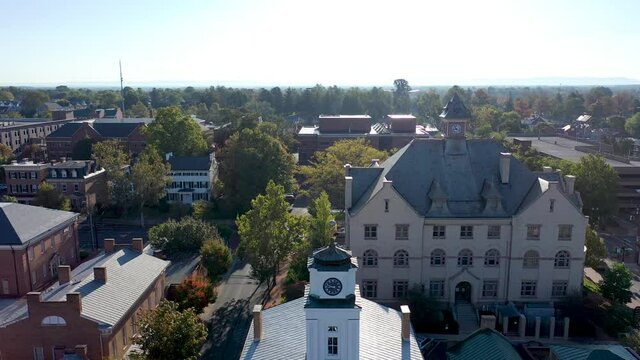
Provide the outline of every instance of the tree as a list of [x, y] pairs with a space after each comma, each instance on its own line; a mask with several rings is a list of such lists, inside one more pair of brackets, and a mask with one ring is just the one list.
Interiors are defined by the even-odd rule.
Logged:
[[583, 207], [585, 214], [590, 216], [590, 220], [592, 224], [599, 223], [601, 219], [609, 216], [615, 213], [616, 209], [616, 194], [613, 190], [618, 188], [618, 176], [615, 170], [608, 164], [602, 156], [590, 154], [581, 158], [579, 162], [575, 165], [573, 171], [576, 178], [575, 188], [580, 192], [584, 203]]
[[144, 227], [144, 220], [143, 209], [146, 204], [155, 204], [165, 196], [165, 187], [169, 184], [170, 180], [168, 176], [170, 166], [164, 163], [163, 159], [156, 149], [152, 145], [148, 145], [145, 150], [141, 153], [139, 158], [133, 167], [131, 173], [131, 177], [136, 199], [139, 205], [141, 220], [141, 226]]
[[199, 251], [206, 241], [216, 241], [221, 242], [217, 229], [208, 222], [190, 217], [185, 217], [178, 221], [171, 219], [163, 223], [157, 225], [149, 229], [148, 234], [149, 240], [153, 247], [162, 250], [166, 255], [170, 257], [175, 254], [183, 252], [193, 253]]
[[130, 177], [125, 170], [130, 161], [129, 156], [125, 151], [121, 143], [117, 140], [108, 140], [93, 144], [92, 149], [92, 156], [98, 165], [105, 169], [108, 187], [108, 195], [111, 203], [122, 209], [126, 208], [130, 204], [133, 199], [132, 185]]
[[614, 115], [616, 116], [611, 116], [606, 119], [606, 124], [612, 129], [620, 132], [625, 131], [625, 129], [626, 119], [622, 116]]
[[636, 137], [640, 137], [640, 112], [638, 112], [626, 120], [624, 127], [624, 128], [631, 136]]
[[288, 213], [288, 204], [284, 198], [284, 187], [270, 180], [264, 194], [259, 195], [251, 201], [251, 209], [236, 220], [240, 237], [239, 255], [246, 256], [253, 269], [254, 275], [262, 281], [271, 280], [275, 283], [275, 278], [283, 261], [289, 256], [295, 244], [303, 239], [305, 226], [304, 220]]
[[8, 195], [4, 194], [6, 195], [2, 195], [2, 197], [0, 197], [0, 202], [7, 202], [14, 203], [18, 203], [18, 201], [16, 197]]
[[148, 143], [155, 146], [162, 154], [171, 152], [177, 156], [196, 156], [205, 154], [207, 151], [207, 146], [202, 131], [197, 122], [187, 115], [183, 114], [179, 108], [174, 107], [159, 109], [156, 114], [155, 119], [145, 130]]
[[0, 90], [0, 101], [13, 101], [14, 99], [14, 95], [8, 90]]
[[223, 196], [227, 196], [236, 211], [241, 212], [247, 209], [252, 199], [264, 190], [269, 181], [273, 181], [277, 184], [282, 185], [287, 192], [293, 191], [294, 182], [293, 178], [294, 160], [292, 156], [288, 154], [283, 144], [277, 139], [258, 130], [245, 129], [229, 137], [220, 155], [225, 160], [221, 163], [219, 172], [223, 187]]
[[600, 288], [603, 296], [608, 299], [618, 303], [625, 304], [631, 301], [632, 295], [630, 289], [632, 285], [632, 280], [633, 276], [630, 270], [622, 263], [615, 263], [611, 268], [606, 271], [600, 284]]
[[92, 147], [95, 141], [88, 137], [81, 140], [76, 143], [73, 149], [72, 156], [74, 160], [89, 160], [92, 155]]
[[629, 347], [635, 351], [636, 353], [640, 352], [640, 330], [636, 329], [632, 330], [623, 337], [622, 336], [621, 343], [624, 345]]
[[126, 113], [128, 117], [133, 117], [140, 118], [149, 117], [150, 115], [149, 109], [141, 102], [138, 102], [128, 108]]
[[312, 217], [310, 223], [309, 236], [309, 240], [313, 249], [314, 249], [329, 245], [333, 238], [333, 233], [335, 229], [335, 225], [333, 224], [334, 218], [331, 213], [331, 205], [327, 193], [323, 191], [318, 198], [314, 199], [309, 208], [309, 212]]
[[0, 144], [0, 164], [6, 164], [8, 163], [12, 160], [13, 156], [13, 152], [11, 148], [4, 144]]
[[60, 192], [52, 185], [44, 181], [40, 186], [36, 194], [35, 205], [44, 207], [54, 209], [69, 211], [71, 210], [71, 204], [70, 199], [65, 196]]
[[201, 322], [193, 309], [189, 309], [179, 312], [176, 304], [166, 300], [162, 300], [157, 308], [143, 313], [140, 317], [140, 336], [134, 340], [141, 348], [145, 357], [149, 359], [162, 360], [182, 359], [193, 360], [198, 359], [199, 351], [207, 336], [206, 326]]
[[410, 101], [409, 92], [411, 89], [407, 80], [403, 79], [395, 79], [394, 82], [394, 92], [393, 94], [394, 112], [406, 114], [410, 112]]
[[323, 191], [328, 194], [330, 202], [334, 208], [342, 208], [344, 201], [344, 164], [350, 164], [353, 166], [368, 166], [373, 159], [385, 160], [388, 156], [386, 152], [378, 150], [368, 145], [364, 139], [355, 139], [351, 140], [342, 140], [335, 143], [324, 151], [316, 152], [310, 165], [300, 167], [300, 173], [305, 176], [304, 183], [309, 189], [310, 197], [317, 198]]
[[178, 310], [183, 311], [190, 308], [194, 309], [196, 313], [200, 313], [209, 303], [215, 302], [216, 296], [214, 288], [210, 282], [204, 277], [194, 273], [176, 287], [174, 295], [175, 300], [178, 305]]
[[223, 274], [225, 274], [232, 262], [232, 257], [231, 250], [219, 239], [210, 239], [203, 242], [200, 252], [202, 258], [201, 262], [207, 271], [208, 276], [212, 282], [217, 282]]
[[421, 120], [426, 121], [434, 125], [438, 125], [439, 115], [442, 110], [442, 106], [440, 96], [433, 90], [431, 90], [422, 94], [418, 97], [416, 104], [418, 115], [423, 119]]
[[587, 249], [586, 251], [585, 266], [593, 268], [598, 268], [606, 256], [606, 247], [603, 240], [599, 236], [597, 232], [592, 228], [588, 226], [586, 233], [585, 245]]
[[39, 107], [49, 100], [48, 96], [45, 92], [37, 90], [38, 91], [30, 91], [25, 94], [22, 99], [21, 104], [21, 113], [26, 117], [33, 117], [36, 113]]

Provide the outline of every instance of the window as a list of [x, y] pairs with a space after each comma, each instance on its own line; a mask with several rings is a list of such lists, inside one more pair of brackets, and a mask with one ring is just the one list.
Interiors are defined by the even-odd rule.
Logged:
[[74, 190], [75, 192], [79, 192], [79, 185], [78, 183], [74, 183]]
[[408, 287], [408, 281], [404, 280], [395, 280], [397, 281], [393, 281], [393, 298], [399, 299], [403, 299], [407, 297]]
[[568, 283], [567, 281], [553, 281], [552, 286], [552, 297], [562, 297], [566, 296], [567, 291]]
[[431, 280], [429, 284], [429, 295], [432, 297], [444, 297], [444, 280]]
[[433, 238], [436, 239], [441, 239], [445, 238], [445, 226], [441, 225], [434, 225], [433, 228]]
[[436, 249], [431, 252], [431, 258], [430, 263], [431, 261], [431, 266], [444, 266], [446, 261], [446, 256], [444, 251], [440, 249]]
[[377, 280], [364, 280], [363, 283], [363, 294], [365, 298], [376, 298], [377, 296]]
[[499, 265], [499, 261], [500, 255], [498, 250], [494, 249], [490, 249], [485, 253], [485, 257], [484, 262], [485, 266], [495, 266]]
[[394, 257], [394, 267], [408, 267], [409, 265], [409, 256], [407, 251], [405, 250], [399, 250], [395, 252]]
[[62, 170], [61, 172], [61, 176], [62, 178], [66, 178], [67, 176], [67, 172], [66, 170]]
[[33, 347], [33, 359], [36, 360], [44, 360], [44, 352], [43, 347]]
[[460, 231], [460, 238], [463, 239], [473, 239], [473, 226], [467, 225], [465, 226], [461, 226]]
[[47, 316], [42, 320], [41, 325], [44, 326], [66, 326], [66, 322], [63, 317], [57, 316]]
[[498, 281], [496, 280], [486, 280], [483, 282], [482, 293], [482, 297], [497, 297]]
[[549, 202], [549, 212], [554, 212], [555, 206], [555, 199], [550, 199]]
[[473, 262], [473, 255], [471, 251], [467, 249], [464, 249], [459, 252], [457, 262], [458, 266], [472, 266]]
[[554, 267], [557, 268], [569, 268], [570, 262], [570, 256], [569, 252], [563, 250], [558, 252], [555, 256], [554, 263]]
[[389, 212], [389, 199], [385, 199], [384, 201], [385, 203], [384, 207], [385, 206], [384, 210], [385, 212]]
[[338, 337], [328, 337], [328, 355], [338, 355]]
[[408, 240], [409, 234], [409, 225], [407, 224], [396, 224], [395, 229], [395, 239], [398, 240]]
[[62, 184], [62, 192], [66, 192], [67, 190], [67, 186], [66, 184]]
[[56, 178], [57, 176], [57, 172], [55, 170], [51, 170], [51, 173], [50, 174], [52, 178]]
[[501, 234], [501, 226], [499, 225], [489, 225], [488, 228], [487, 238], [490, 239], [499, 239]]
[[524, 254], [523, 261], [523, 267], [526, 268], [537, 268], [539, 265], [539, 255], [537, 251], [533, 250], [529, 250]]
[[328, 326], [328, 331], [331, 332], [336, 332], [338, 331], [338, 327], [336, 326]]
[[365, 225], [364, 228], [364, 236], [365, 240], [376, 240], [377, 238], [377, 225]]
[[572, 237], [572, 225], [559, 225], [558, 234], [558, 240], [565, 241], [570, 241]]
[[535, 225], [527, 225], [527, 240], [540, 240], [540, 231], [541, 225], [537, 224]]
[[33, 179], [37, 179], [37, 173], [35, 172], [31, 172], [30, 178]]
[[378, 255], [376, 251], [371, 249], [364, 251], [363, 258], [363, 267], [377, 267], [378, 265]]
[[524, 297], [535, 297], [536, 295], [537, 281], [532, 280], [528, 280], [526, 281], [522, 281], [521, 286], [521, 296]]

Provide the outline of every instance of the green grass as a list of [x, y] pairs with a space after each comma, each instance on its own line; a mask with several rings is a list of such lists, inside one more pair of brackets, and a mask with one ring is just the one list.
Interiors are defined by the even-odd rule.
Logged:
[[588, 291], [599, 294], [601, 293], [599, 285], [594, 282], [590, 279], [586, 277], [584, 277], [584, 288]]

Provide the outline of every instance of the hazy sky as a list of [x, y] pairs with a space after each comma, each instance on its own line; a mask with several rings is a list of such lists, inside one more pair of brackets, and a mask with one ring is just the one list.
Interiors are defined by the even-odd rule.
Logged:
[[290, 85], [323, 84], [352, 85], [391, 84], [394, 78], [406, 78], [411, 85], [451, 84], [480, 79], [555, 77], [622, 77], [640, 79], [640, 0], [456, 0], [381, 1], [337, 0], [266, 0], [262, 1], [228, 0], [223, 1], [155, 0], [0, 0], [3, 15], [0, 24], [0, 84], [61, 84], [118, 81], [118, 60], [122, 59], [125, 83], [132, 85], [147, 82], [180, 82]]

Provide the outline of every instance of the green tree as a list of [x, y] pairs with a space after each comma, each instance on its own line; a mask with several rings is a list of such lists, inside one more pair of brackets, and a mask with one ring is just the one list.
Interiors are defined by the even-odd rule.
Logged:
[[170, 180], [168, 176], [170, 166], [164, 162], [162, 157], [152, 145], [148, 145], [146, 149], [141, 153], [138, 160], [133, 167], [131, 173], [131, 177], [136, 199], [140, 209], [141, 225], [144, 228], [144, 219], [143, 210], [145, 205], [150, 204], [155, 204], [165, 196], [165, 187], [169, 184]]
[[70, 199], [65, 196], [52, 185], [46, 182], [43, 182], [38, 189], [34, 203], [35, 205], [44, 207], [54, 209], [69, 211], [71, 210], [71, 204]]
[[388, 156], [386, 152], [378, 150], [372, 147], [363, 139], [355, 139], [351, 140], [342, 140], [335, 143], [324, 151], [316, 152], [310, 165], [301, 167], [299, 171], [304, 177], [304, 183], [309, 190], [310, 195], [314, 198], [319, 197], [322, 192], [326, 192], [329, 197], [331, 203], [334, 208], [342, 208], [344, 203], [344, 164], [350, 164], [353, 166], [368, 166], [373, 159], [385, 160]]
[[640, 137], [640, 112], [638, 112], [626, 120], [624, 127], [624, 128], [631, 136], [636, 137]]
[[635, 351], [636, 353], [640, 353], [640, 330], [636, 329], [633, 329], [633, 330], [623, 337], [622, 336], [621, 343], [624, 345], [629, 347]]
[[309, 240], [313, 249], [314, 249], [329, 245], [333, 238], [333, 234], [335, 230], [334, 218], [331, 212], [331, 205], [327, 193], [323, 191], [320, 196], [312, 201], [308, 211], [312, 217], [309, 229]]
[[236, 222], [241, 240], [239, 250], [239, 255], [246, 256], [253, 269], [254, 275], [262, 281], [273, 280], [273, 283], [283, 261], [287, 259], [297, 242], [303, 240], [305, 225], [304, 220], [288, 213], [288, 204], [284, 198], [284, 188], [280, 185], [276, 185], [273, 181], [269, 181], [264, 194], [259, 195], [251, 201], [251, 209], [239, 217]]
[[633, 275], [629, 269], [622, 263], [615, 263], [611, 268], [606, 271], [600, 284], [601, 293], [606, 298], [618, 303], [625, 304], [631, 301], [632, 295], [631, 289]]
[[411, 106], [409, 92], [411, 89], [407, 80], [403, 79], [395, 79], [394, 82], [394, 91], [393, 95], [394, 111], [398, 113], [406, 114], [410, 112], [410, 108]]
[[429, 91], [421, 94], [418, 98], [416, 104], [418, 115], [423, 119], [421, 120], [426, 121], [434, 125], [439, 125], [439, 115], [442, 110], [442, 105], [440, 95], [433, 90]]
[[121, 106], [121, 98], [120, 93], [112, 90], [104, 90], [96, 93], [96, 99], [99, 104], [102, 108], [115, 108]]
[[125, 170], [130, 162], [129, 154], [125, 152], [121, 142], [117, 140], [108, 140], [93, 144], [92, 149], [92, 156], [98, 165], [105, 169], [108, 188], [108, 195], [111, 203], [121, 209], [125, 209], [130, 204], [133, 199], [132, 185], [130, 176]]
[[0, 165], [9, 163], [12, 160], [13, 156], [13, 152], [11, 148], [4, 144], [0, 144]]
[[148, 234], [149, 240], [153, 247], [160, 249], [169, 257], [182, 252], [193, 253], [199, 251], [205, 242], [210, 240], [220, 242], [221, 240], [216, 228], [209, 223], [202, 220], [189, 217], [184, 217], [178, 221], [171, 219], [163, 223], [157, 225], [149, 229]]
[[33, 117], [36, 113], [39, 107], [49, 100], [48, 96], [45, 92], [38, 90], [34, 91], [28, 91], [23, 97], [21, 103], [21, 113], [26, 117]]
[[72, 156], [74, 160], [89, 160], [92, 155], [92, 147], [94, 143], [93, 139], [87, 137], [87, 138], [81, 140], [77, 142], [73, 149]]
[[202, 257], [201, 262], [207, 271], [208, 276], [212, 282], [217, 282], [223, 274], [225, 274], [231, 265], [232, 261], [232, 257], [231, 250], [219, 239], [210, 239], [203, 242], [200, 252]]
[[202, 155], [207, 152], [207, 146], [202, 132], [197, 122], [176, 107], [158, 109], [155, 119], [145, 130], [148, 143], [155, 146], [163, 155], [170, 152], [177, 156], [193, 156]]
[[150, 113], [148, 108], [141, 102], [137, 102], [126, 110], [127, 111], [126, 113], [127, 117], [132, 117], [141, 118], [150, 117]]
[[0, 202], [4, 202], [17, 203], [18, 201], [16, 197], [7, 195], [5, 194], [6, 195], [2, 195], [1, 199], [0, 197]]
[[585, 245], [587, 250], [586, 251], [585, 266], [594, 268], [598, 268], [601, 263], [606, 256], [606, 247], [603, 240], [593, 228], [588, 227], [586, 233]]
[[13, 101], [14, 99], [14, 95], [8, 90], [3, 90], [0, 90], [0, 101]]
[[618, 186], [618, 176], [615, 170], [608, 164], [602, 156], [592, 154], [581, 158], [579, 162], [573, 167], [573, 172], [576, 177], [576, 188], [580, 193], [584, 203], [583, 208], [585, 214], [590, 216], [590, 220], [592, 224], [598, 223], [603, 219], [615, 213], [616, 209], [616, 195], [615, 190]]
[[162, 300], [157, 308], [143, 313], [140, 317], [140, 336], [134, 340], [141, 348], [145, 357], [149, 359], [160, 360], [182, 359], [193, 360], [198, 359], [199, 351], [207, 336], [207, 327], [201, 322], [193, 309], [189, 309], [179, 312], [176, 304], [170, 301]]
[[241, 212], [248, 208], [251, 200], [263, 191], [269, 181], [273, 181], [277, 184], [284, 186], [287, 192], [292, 191], [294, 186], [293, 171], [295, 165], [293, 157], [287, 152], [283, 144], [277, 139], [258, 130], [245, 129], [229, 137], [220, 155], [225, 160], [221, 163], [219, 172], [223, 187], [223, 196], [227, 197], [236, 211]]
[[625, 126], [626, 120], [623, 116], [615, 115], [616, 116], [611, 116], [606, 119], [606, 125], [610, 128], [619, 131], [625, 131]]

